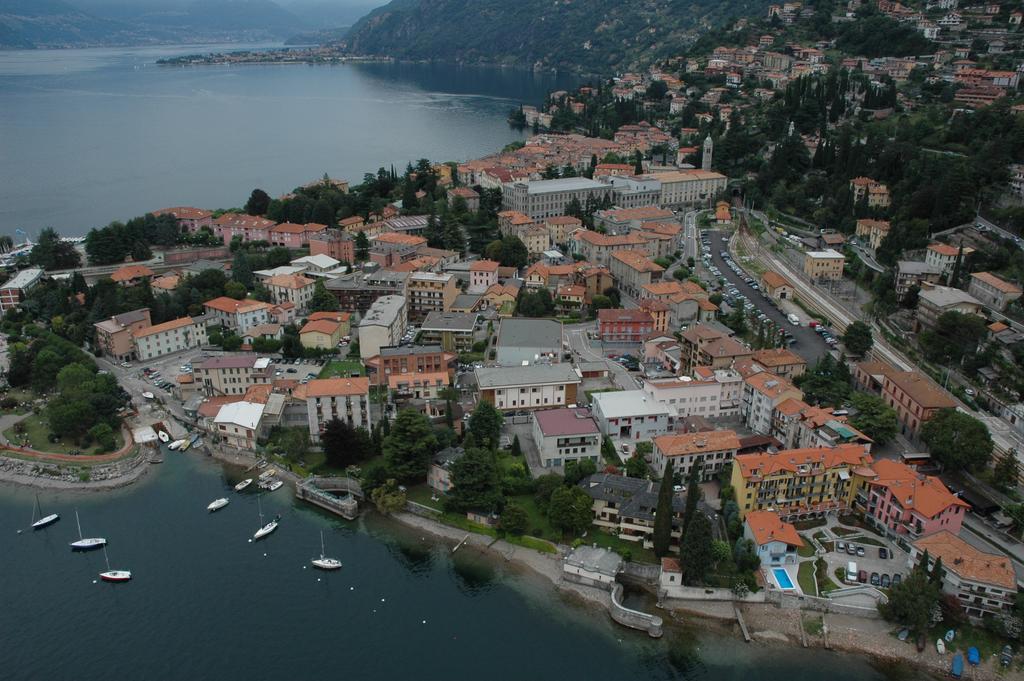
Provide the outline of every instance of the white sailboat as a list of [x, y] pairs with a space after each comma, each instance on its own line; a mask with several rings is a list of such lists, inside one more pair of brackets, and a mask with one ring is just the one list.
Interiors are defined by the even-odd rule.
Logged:
[[281, 516], [277, 516], [270, 522], [263, 525], [263, 517], [261, 503], [258, 496], [258, 503], [261, 526], [254, 534], [253, 541], [257, 541], [265, 537], [273, 532], [277, 529], [280, 517]]
[[125, 570], [112, 570], [110, 567], [109, 560], [104, 545], [103, 549], [107, 570], [98, 574], [103, 581], [118, 583], [130, 581], [132, 578], [132, 572]]
[[322, 529], [320, 533], [321, 543], [321, 552], [319, 558], [312, 559], [312, 565], [318, 569], [327, 570], [336, 570], [342, 568], [342, 563], [338, 560], [334, 558], [325, 557], [324, 552], [325, 553], [323, 532]]
[[41, 516], [41, 508], [39, 502], [38, 495], [35, 496], [35, 505], [33, 511], [33, 521], [31, 527], [33, 531], [42, 529], [55, 522], [60, 518], [59, 514], [55, 513], [44, 516], [36, 520], [36, 515], [37, 511]]
[[76, 522], [79, 533], [79, 539], [69, 544], [73, 551], [85, 551], [94, 550], [105, 546], [108, 541], [104, 538], [99, 537], [85, 538], [83, 537], [77, 508], [75, 512], [76, 518]]
[[208, 511], [214, 512], [229, 504], [229, 499], [222, 497], [211, 502], [207, 507]]

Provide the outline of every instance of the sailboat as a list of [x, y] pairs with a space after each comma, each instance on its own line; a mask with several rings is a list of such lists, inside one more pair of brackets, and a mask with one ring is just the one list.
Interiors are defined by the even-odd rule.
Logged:
[[107, 542], [105, 538], [96, 537], [90, 538], [83, 538], [77, 508], [75, 512], [79, 535], [79, 540], [69, 543], [73, 551], [87, 551], [97, 549], [105, 546]]
[[104, 545], [103, 551], [107, 569], [107, 570], [98, 574], [103, 581], [112, 582], [126, 582], [132, 580], [132, 575], [130, 571], [124, 570], [112, 570], [110, 567], [109, 561], [106, 550]]
[[342, 563], [338, 560], [334, 558], [325, 557], [324, 552], [325, 550], [323, 533], [322, 529], [320, 533], [321, 543], [321, 550], [320, 557], [312, 560], [312, 565], [317, 568], [324, 570], [336, 570], [342, 568]]
[[40, 530], [55, 522], [60, 518], [59, 514], [53, 513], [35, 520], [37, 511], [41, 516], [41, 508], [37, 494], [35, 498], [35, 505], [33, 511], [33, 518], [34, 522], [31, 525], [32, 530]]
[[277, 529], [280, 517], [278, 514], [272, 521], [266, 524], [263, 524], [263, 517], [261, 503], [258, 496], [258, 503], [261, 526], [254, 534], [253, 541], [257, 541], [265, 537], [273, 532]]

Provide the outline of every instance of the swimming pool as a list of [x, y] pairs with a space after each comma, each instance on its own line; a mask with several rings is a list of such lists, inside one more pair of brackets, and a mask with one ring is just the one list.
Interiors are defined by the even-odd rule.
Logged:
[[785, 590], [794, 590], [795, 587], [787, 571], [782, 568], [773, 568], [772, 572], [780, 589]]

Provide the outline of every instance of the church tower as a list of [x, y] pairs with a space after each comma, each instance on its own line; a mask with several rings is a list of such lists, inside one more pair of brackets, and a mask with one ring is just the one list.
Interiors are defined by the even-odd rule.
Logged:
[[713, 142], [710, 133], [706, 138], [703, 144], [702, 163], [702, 169], [706, 171], [711, 169], [713, 152]]

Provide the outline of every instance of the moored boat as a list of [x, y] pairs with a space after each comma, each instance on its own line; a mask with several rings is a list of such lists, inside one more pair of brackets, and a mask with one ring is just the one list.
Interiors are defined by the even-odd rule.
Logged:
[[335, 558], [325, 557], [324, 553], [325, 551], [323, 532], [321, 530], [321, 552], [319, 557], [311, 560], [312, 565], [318, 569], [330, 571], [339, 569], [342, 567], [342, 563]]
[[145, 391], [147, 392], [142, 392], [142, 397], [148, 400], [152, 400], [156, 396], [151, 392]]
[[279, 480], [273, 480], [268, 483], [266, 489], [271, 492], [276, 490], [283, 486], [283, 482]]
[[166, 443], [170, 442], [170, 437], [166, 431], [162, 430], [157, 430], [157, 435], [161, 442]]
[[59, 514], [55, 513], [44, 516], [36, 520], [37, 512], [40, 516], [42, 514], [41, 507], [39, 503], [38, 495], [36, 495], [34, 504], [31, 528], [34, 531], [42, 529], [55, 522], [60, 518]]
[[261, 502], [258, 496], [258, 504], [261, 527], [253, 534], [253, 541], [257, 541], [267, 536], [276, 530], [279, 524], [280, 516], [276, 516], [270, 523], [263, 524], [263, 518]]
[[253, 478], [247, 478], [238, 483], [234, 487], [235, 492], [240, 492], [249, 486], [253, 482]]
[[104, 547], [104, 556], [107, 568], [106, 571], [99, 573], [100, 578], [104, 581], [111, 582], [126, 582], [132, 580], [132, 572], [125, 570], [113, 570], [110, 568], [109, 559]]
[[89, 551], [105, 547], [107, 540], [101, 537], [84, 538], [82, 534], [80, 522], [77, 510], [76, 511], [76, 522], [79, 533], [79, 539], [69, 544], [73, 551]]
[[229, 500], [226, 498], [218, 498], [210, 503], [207, 507], [208, 511], [214, 512], [229, 504]]
[[185, 439], [181, 439], [171, 442], [168, 446], [169, 451], [175, 451], [181, 447], [186, 441]]

